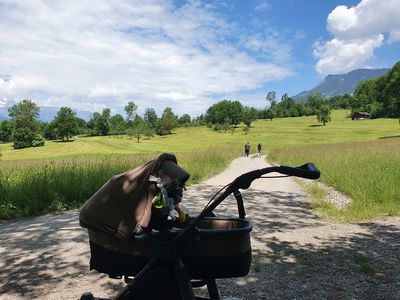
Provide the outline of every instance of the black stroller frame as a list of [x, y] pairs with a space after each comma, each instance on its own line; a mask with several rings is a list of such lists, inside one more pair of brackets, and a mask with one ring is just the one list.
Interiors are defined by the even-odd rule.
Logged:
[[[174, 233], [167, 239], [157, 244], [153, 255], [148, 262], [120, 292], [113, 299], [117, 300], [140, 299], [161, 299], [160, 294], [165, 299], [193, 300], [198, 299], [220, 299], [218, 290], [215, 279], [220, 277], [215, 277], [192, 280], [191, 273], [184, 259], [185, 254], [185, 250], [189, 244], [199, 236], [199, 225], [213, 219], [211, 216], [214, 209], [231, 194], [236, 198], [239, 218], [231, 219], [237, 221], [244, 222], [247, 234], [251, 229], [251, 223], [245, 219], [246, 214], [240, 189], [247, 189], [255, 179], [262, 178], [268, 178], [292, 176], [310, 179], [318, 179], [321, 173], [313, 163], [308, 163], [299, 167], [275, 166], [248, 172], [241, 175], [229, 184], [219, 191], [223, 193], [216, 198], [213, 197], [200, 214], [185, 228]], [[245, 259], [245, 266], [239, 267], [238, 271], [234, 270], [232, 274], [228, 273], [224, 274], [224, 277], [239, 277], [247, 275], [250, 267], [251, 259], [251, 248]], [[194, 295], [193, 288], [204, 286], [207, 285], [209, 298], [198, 297]], [[80, 299], [85, 300], [95, 299], [100, 300], [105, 300], [105, 298], [96, 298], [90, 293], [84, 293]], [[159, 288], [164, 290], [162, 292], [150, 297], [151, 292]], [[282, 174], [282, 175], [263, 177], [264, 174], [275, 172]]]

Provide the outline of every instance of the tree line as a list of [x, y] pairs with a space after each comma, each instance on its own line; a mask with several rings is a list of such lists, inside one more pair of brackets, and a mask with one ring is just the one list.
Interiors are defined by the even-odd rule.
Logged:
[[136, 138], [138, 143], [143, 136], [150, 137], [156, 134], [161, 135], [171, 134], [172, 130], [179, 126], [192, 126], [198, 123], [196, 119], [193, 120], [187, 113], [179, 117], [173, 113], [172, 108], [167, 107], [159, 118], [153, 108], [147, 108], [141, 117], [137, 112], [137, 106], [132, 100], [123, 108], [126, 114], [125, 118], [120, 114], [111, 115], [111, 108], [104, 108], [101, 113], [95, 112], [89, 121], [77, 117], [76, 112], [70, 107], [61, 107], [58, 111], [54, 119], [49, 122], [41, 122], [39, 119], [40, 107], [31, 100], [26, 99], [15, 104], [8, 109], [10, 120], [3, 120], [0, 124], [0, 142], [13, 142], [14, 149], [42, 146], [45, 144], [45, 139], [50, 140], [57, 140], [68, 141], [75, 135], [97, 136], [118, 135], [126, 135]]
[[349, 94], [339, 95], [328, 98], [321, 93], [317, 92], [313, 92], [298, 99], [294, 99], [288, 96], [288, 94], [284, 93], [278, 103], [275, 90], [267, 93], [266, 98], [269, 108], [256, 110], [258, 119], [268, 119], [273, 120], [274, 118], [293, 117], [316, 115], [318, 122], [325, 124], [330, 121], [330, 113], [331, 109], [351, 109], [351, 117], [360, 112], [366, 112], [370, 114], [371, 118], [389, 117], [396, 118], [400, 118], [400, 62], [397, 62], [386, 75], [369, 80], [361, 81], [357, 86], [353, 95]]
[[105, 108], [101, 113], [96, 112], [88, 122], [76, 116], [75, 112], [70, 107], [61, 107], [54, 119], [46, 124], [38, 120], [40, 109], [32, 100], [23, 100], [9, 108], [10, 120], [5, 120], [0, 123], [0, 141], [5, 142], [12, 141], [15, 149], [44, 145], [46, 139], [61, 139], [66, 142], [74, 135], [104, 136], [109, 135], [126, 135], [136, 138], [138, 143], [142, 136], [150, 137], [156, 134], [161, 135], [167, 135], [178, 126], [189, 126], [206, 125], [216, 131], [221, 132], [233, 131], [241, 122], [245, 125], [243, 129], [246, 133], [250, 130], [252, 122], [258, 119], [268, 119], [305, 116], [316, 115], [318, 122], [325, 124], [330, 121], [330, 110], [340, 108], [351, 109], [352, 115], [361, 111], [369, 112], [372, 118], [387, 117], [400, 117], [400, 62], [397, 62], [389, 72], [378, 78], [359, 82], [353, 95], [347, 94], [326, 98], [322, 93], [314, 92], [299, 99], [294, 99], [284, 93], [278, 103], [275, 91], [269, 91], [266, 96], [267, 103], [266, 108], [260, 109], [244, 106], [237, 100], [223, 100], [209, 107], [205, 114], [193, 119], [187, 114], [180, 116], [175, 115], [170, 107], [165, 108], [160, 118], [153, 108], [146, 108], [142, 117], [137, 112], [137, 106], [132, 100], [123, 108], [126, 114], [125, 119], [121, 114], [111, 115], [110, 108]]
[[397, 62], [389, 72], [382, 76], [374, 79], [362, 81], [358, 84], [353, 95], [349, 94], [339, 95], [328, 98], [321, 93], [317, 92], [313, 92], [298, 99], [290, 98], [287, 93], [283, 94], [280, 101], [276, 100], [276, 91], [269, 91], [266, 96], [267, 104], [265, 109], [256, 109], [252, 107], [242, 106], [239, 101], [224, 100], [215, 104], [210, 107], [202, 120], [211, 128], [217, 131], [224, 131], [233, 130], [234, 127], [241, 122], [245, 123], [244, 131], [248, 131], [252, 122], [257, 119], [270, 119], [271, 121], [275, 118], [309, 116], [316, 115], [318, 122], [322, 122], [324, 125], [331, 120], [330, 115], [332, 109], [351, 109], [351, 117], [359, 112], [366, 112], [370, 114], [371, 118], [388, 117], [393, 117], [400, 118], [400, 62]]
[[269, 92], [266, 98], [270, 103], [269, 109], [261, 111], [259, 117], [267, 119], [286, 117], [293, 117], [323, 114], [324, 111], [341, 108], [346, 109], [351, 109], [352, 116], [358, 112], [366, 112], [370, 114], [372, 118], [389, 117], [400, 118], [400, 62], [397, 62], [386, 75], [369, 80], [361, 81], [357, 86], [353, 95], [347, 94], [327, 98], [321, 93], [315, 92], [296, 100], [290, 98], [286, 93], [281, 97], [281, 101], [277, 104], [274, 91]]
[[350, 105], [353, 111], [356, 110], [369, 112], [373, 118], [386, 117], [391, 117], [400, 118], [400, 62], [398, 62], [384, 75], [374, 79], [363, 81], [358, 85], [354, 93], [354, 98]]
[[292, 117], [315, 115], [317, 116], [317, 120], [325, 125], [330, 119], [330, 108], [329, 103], [321, 93], [312, 93], [300, 101], [296, 101], [285, 94], [282, 97], [280, 102], [276, 102], [276, 94], [273, 90], [267, 93], [266, 99], [269, 103], [269, 107], [262, 109], [257, 109], [253, 107], [244, 106], [238, 101], [224, 100], [217, 103], [208, 108], [205, 116], [201, 116], [202, 123], [204, 123], [210, 128], [219, 132], [233, 131], [241, 121], [244, 125], [243, 129], [246, 133], [250, 130], [252, 122], [258, 119], [270, 119], [271, 121], [275, 118]]

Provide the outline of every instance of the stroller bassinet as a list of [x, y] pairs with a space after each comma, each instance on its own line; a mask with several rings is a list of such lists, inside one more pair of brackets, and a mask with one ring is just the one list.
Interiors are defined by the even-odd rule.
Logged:
[[[251, 260], [250, 232], [252, 228], [250, 221], [237, 218], [226, 219], [218, 218], [205, 218], [196, 228], [198, 233], [197, 237], [189, 242], [183, 251], [183, 262], [188, 268], [191, 279], [204, 279], [238, 277], [244, 276], [249, 272]], [[181, 230], [176, 228], [171, 230], [149, 233], [142, 237], [134, 237], [130, 240], [122, 240], [98, 231], [89, 230], [89, 234], [91, 253], [90, 268], [117, 278], [121, 276], [136, 276], [157, 253], [155, 249], [157, 244], [168, 241], [175, 237]]]
[[[135, 169], [113, 177], [95, 194], [84, 205], [80, 211], [80, 225], [88, 229], [91, 254], [90, 267], [113, 278], [120, 278], [124, 276], [135, 277], [114, 299], [119, 300], [134, 299], [206, 299], [194, 296], [192, 288], [207, 284], [210, 299], [219, 299], [219, 294], [214, 279], [246, 276], [250, 270], [251, 258], [250, 232], [252, 228], [251, 222], [246, 219], [243, 202], [239, 189], [247, 189], [252, 181], [267, 173], [276, 172], [288, 175], [314, 179], [319, 178], [320, 172], [312, 163], [295, 168], [281, 166], [252, 171], [240, 176], [227, 186], [224, 192], [216, 199], [210, 202], [196, 218], [192, 219], [182, 228], [170, 226], [162, 228], [156, 227], [166, 222], [153, 222], [152, 220], [159, 217], [152, 208], [152, 200], [159, 192], [159, 186], [148, 180], [152, 176], [165, 177], [179, 182], [181, 187], [190, 176], [178, 166], [175, 156], [170, 154], [163, 154], [155, 160]], [[209, 216], [212, 212], [226, 197], [233, 193], [237, 201], [239, 218], [220, 218]], [[91, 293], [85, 293], [80, 299], [95, 299]], [[158, 288], [153, 288], [156, 281]]]

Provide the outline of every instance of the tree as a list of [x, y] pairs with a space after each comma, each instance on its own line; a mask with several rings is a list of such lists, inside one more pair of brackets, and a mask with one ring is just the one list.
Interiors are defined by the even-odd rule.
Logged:
[[54, 125], [57, 130], [57, 132], [58, 136], [62, 138], [63, 142], [65, 139], [68, 141], [70, 137], [78, 133], [78, 124], [76, 118], [76, 113], [71, 108], [67, 107], [61, 107], [59, 111], [58, 110], [57, 115], [54, 120]]
[[119, 134], [124, 134], [126, 130], [126, 124], [124, 119], [122, 115], [118, 114], [117, 114], [113, 116], [111, 116], [109, 121], [110, 125], [110, 134], [114, 135]]
[[136, 111], [138, 107], [137, 106], [133, 101], [130, 101], [124, 108], [125, 113], [126, 111], [127, 117], [127, 122], [130, 123], [133, 121], [136, 115]]
[[146, 128], [152, 128], [152, 129], [156, 128], [158, 119], [158, 117], [154, 109], [152, 108], [146, 108], [143, 117], [144, 124]]
[[327, 122], [331, 121], [331, 116], [330, 118], [331, 111], [328, 105], [322, 105], [320, 109], [317, 112], [317, 120], [318, 122], [322, 122], [324, 126], [325, 126]]
[[49, 140], [53, 140], [57, 139], [58, 135], [58, 131], [55, 124], [55, 120], [53, 118], [53, 120], [49, 122], [44, 124], [42, 131], [44, 137]]
[[377, 86], [378, 90], [382, 90], [382, 93], [378, 96], [380, 101], [383, 105], [384, 111], [380, 114], [389, 117], [400, 117], [400, 62], [397, 62], [387, 74], [381, 77], [376, 79], [377, 81]]
[[206, 117], [207, 121], [213, 124], [218, 124], [216, 123], [223, 124], [228, 117], [230, 124], [235, 126], [239, 124], [242, 120], [242, 116], [243, 110], [242, 104], [238, 101], [223, 100], [209, 107], [206, 113]]
[[138, 115], [136, 115], [133, 121], [133, 133], [137, 139], [137, 143], [139, 143], [140, 139], [144, 132], [145, 126], [144, 128], [144, 123], [143, 118]]
[[360, 82], [357, 86], [354, 93], [354, 97], [350, 98], [350, 105], [352, 109], [352, 113], [360, 111], [365, 111], [370, 113], [372, 117], [400, 117], [400, 62], [397, 62], [389, 72], [382, 76], [377, 78], [363, 81]]
[[246, 106], [246, 107], [243, 108], [243, 114], [242, 118], [243, 122], [246, 126], [250, 127], [252, 122], [256, 120], [257, 120], [257, 116], [258, 114], [256, 109], [252, 107], [251, 108]]
[[150, 139], [150, 137], [153, 137], [155, 132], [156, 131], [152, 128], [145, 127], [143, 131], [143, 136], [147, 138], [148, 139]]
[[91, 135], [101, 135], [103, 136], [108, 135], [110, 128], [110, 123], [109, 125], [111, 111], [109, 108], [105, 108], [104, 110], [103, 108], [102, 114], [95, 112], [92, 117], [89, 121], [88, 124], [88, 128], [91, 129]]
[[341, 108], [346, 109], [350, 108], [350, 104], [353, 96], [347, 93], [343, 95], [338, 95], [331, 97], [328, 101], [331, 107], [335, 109]]
[[288, 94], [284, 94], [281, 99], [281, 102], [276, 105], [277, 109], [277, 115], [280, 117], [295, 117], [299, 115], [299, 108], [298, 110], [299, 105], [291, 98], [286, 95]]
[[187, 114], [183, 114], [178, 120], [178, 124], [181, 126], [186, 126], [191, 123], [191, 119], [190, 115]]
[[228, 117], [227, 117], [222, 125], [221, 130], [225, 131], [223, 132], [225, 133], [229, 130], [231, 125], [230, 126], [230, 121]]
[[276, 94], [276, 92], [274, 91], [270, 91], [267, 93], [266, 100], [268, 100], [272, 105], [272, 102], [275, 102]]
[[172, 113], [172, 108], [168, 107], [164, 110], [164, 111], [161, 118], [160, 118], [157, 130], [157, 134], [162, 135], [171, 134], [171, 131], [175, 128], [177, 124], [176, 122], [176, 118], [173, 112]]
[[111, 112], [110, 108], [106, 108], [104, 109], [103, 109], [100, 121], [101, 121], [98, 125], [100, 129], [100, 131], [103, 136], [108, 135], [110, 128], [110, 123], [109, 121], [111, 116]]
[[284, 102], [288, 100], [289, 98], [288, 94], [286, 93], [284, 93], [281, 97], [281, 102]]
[[35, 136], [38, 132], [39, 128], [39, 124], [38, 120], [40, 109], [33, 101], [25, 99], [19, 102], [8, 109], [8, 112], [11, 119], [12, 125], [12, 140], [14, 144], [14, 149], [24, 148], [33, 146], [33, 141], [35, 140]]
[[379, 96], [380, 90], [379, 93], [376, 85], [377, 81], [374, 79], [359, 82], [355, 90], [354, 94], [354, 98], [351, 103], [352, 113], [359, 111], [366, 111], [369, 113], [374, 115], [379, 112], [373, 111], [372, 113], [371, 108], [375, 106], [376, 103]]
[[78, 134], [87, 134], [88, 132], [88, 125], [87, 121], [81, 118], [77, 117], [76, 118], [76, 119], [78, 127]]
[[205, 117], [202, 113], [200, 116], [193, 117], [192, 121], [192, 125], [195, 126], [201, 126], [208, 125]]
[[274, 117], [275, 118], [277, 114], [277, 105], [275, 101], [272, 101], [271, 104], [270, 108], [266, 111], [266, 117], [272, 121]]
[[12, 133], [12, 123], [8, 120], [3, 120], [0, 124], [0, 141], [4, 143], [11, 141]]
[[309, 105], [312, 109], [314, 114], [317, 114], [318, 110], [323, 106], [325, 102], [325, 98], [323, 94], [319, 92], [313, 92], [307, 96], [307, 105]]

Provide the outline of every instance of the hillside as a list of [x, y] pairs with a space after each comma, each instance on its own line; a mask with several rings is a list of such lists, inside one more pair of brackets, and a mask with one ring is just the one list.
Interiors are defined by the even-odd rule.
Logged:
[[298, 99], [302, 97], [306, 96], [312, 92], [319, 92], [329, 98], [338, 95], [343, 95], [347, 93], [352, 94], [360, 81], [376, 78], [383, 75], [391, 69], [381, 68], [383, 69], [357, 69], [352, 71], [345, 74], [332, 75], [328, 75], [324, 80], [315, 87], [309, 90], [304, 91], [294, 96], [293, 98]]

